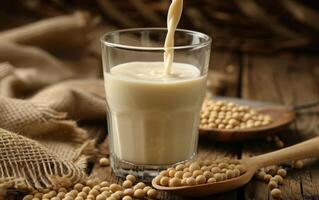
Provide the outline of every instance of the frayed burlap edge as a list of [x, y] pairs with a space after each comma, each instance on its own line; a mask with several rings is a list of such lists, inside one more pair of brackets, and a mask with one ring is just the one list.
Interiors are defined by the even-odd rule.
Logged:
[[[17, 189], [37, 189], [50, 188], [55, 189], [61, 187], [69, 187], [76, 183], [85, 181], [87, 177], [85, 172], [87, 157], [83, 156], [76, 162], [69, 161], [59, 157], [51, 152], [51, 151], [34, 140], [24, 137], [2, 129], [0, 129], [2, 143], [2, 148], [7, 150], [7, 152], [3, 152], [2, 158], [9, 161], [2, 161], [0, 183], [3, 188], [13, 187]], [[88, 147], [82, 147], [84, 148], [78, 152], [82, 152]]]
[[[83, 164], [86, 168], [87, 162], [90, 159], [95, 160], [96, 156], [98, 152], [97, 148], [95, 146], [95, 140], [90, 140], [86, 142], [77, 150], [77, 155], [78, 156], [74, 157], [73, 162], [78, 166], [83, 166]], [[82, 161], [81, 156], [85, 156], [85, 163], [83, 163], [83, 159]]]

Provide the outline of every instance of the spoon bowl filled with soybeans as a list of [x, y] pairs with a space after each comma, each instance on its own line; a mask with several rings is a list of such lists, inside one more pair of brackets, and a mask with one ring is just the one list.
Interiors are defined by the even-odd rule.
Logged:
[[284, 163], [290, 161], [315, 157], [319, 156], [319, 137], [282, 149], [272, 152], [254, 157], [238, 160], [226, 159], [214, 160], [196, 161], [178, 165], [173, 168], [169, 168], [163, 171], [156, 177], [152, 181], [153, 188], [160, 190], [184, 196], [201, 196], [229, 191], [240, 187], [249, 182], [258, 169], [273, 165]]
[[289, 124], [294, 120], [295, 114], [291, 109], [283, 106], [269, 105], [268, 104], [256, 106], [252, 108], [248, 106], [252, 102], [245, 100], [236, 100], [237, 104], [232, 101], [216, 100], [205, 100], [200, 114], [200, 123], [199, 130], [201, 135], [208, 135], [215, 140], [219, 141], [228, 142], [241, 141], [258, 136], [265, 136], [276, 132]]

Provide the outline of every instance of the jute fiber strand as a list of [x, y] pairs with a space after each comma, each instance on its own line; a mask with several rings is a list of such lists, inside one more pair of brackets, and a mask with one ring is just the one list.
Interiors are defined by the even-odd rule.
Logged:
[[84, 165], [76, 164], [54, 154], [48, 149], [41, 145], [37, 142], [28, 138], [13, 133], [0, 128], [0, 176], [2, 180], [11, 179], [17, 184], [24, 184], [28, 187], [43, 188], [53, 188], [59, 186], [67, 187], [77, 182], [83, 181], [86, 176], [82, 169], [86, 166]]
[[94, 141], [89, 136], [86, 130], [78, 126], [77, 121], [104, 119], [106, 110], [104, 84], [102, 79], [98, 79], [101, 72], [100, 58], [92, 57], [90, 51], [84, 46], [88, 44], [87, 37], [88, 29], [91, 25], [89, 19], [82, 13], [75, 14], [48, 19], [0, 33], [0, 189], [10, 187], [21, 189], [30, 188], [36, 189], [66, 187], [82, 181], [86, 178], [84, 171], [87, 164], [87, 159], [95, 155]]

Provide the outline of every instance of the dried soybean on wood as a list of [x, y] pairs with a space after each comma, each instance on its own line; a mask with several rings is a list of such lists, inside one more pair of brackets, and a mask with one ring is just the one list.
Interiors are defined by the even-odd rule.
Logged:
[[104, 167], [109, 166], [110, 163], [108, 158], [103, 157], [103, 159], [102, 157], [99, 161], [100, 166]]

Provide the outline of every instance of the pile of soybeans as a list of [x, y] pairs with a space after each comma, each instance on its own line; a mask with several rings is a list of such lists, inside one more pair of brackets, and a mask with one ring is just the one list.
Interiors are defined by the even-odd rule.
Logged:
[[157, 191], [151, 187], [146, 185], [142, 182], [136, 183], [136, 177], [132, 175], [128, 175], [122, 185], [116, 184], [110, 184], [109, 182], [96, 180], [95, 179], [89, 180], [85, 184], [77, 183], [73, 188], [69, 189], [62, 187], [56, 190], [45, 189], [40, 191], [34, 191], [30, 194], [25, 196], [22, 200], [86, 200], [132, 200], [133, 198], [138, 199], [148, 198], [149, 199], [155, 199], [157, 196]]
[[200, 127], [209, 129], [210, 128], [225, 129], [229, 130], [236, 129], [246, 129], [263, 126], [269, 125], [272, 121], [271, 116], [258, 113], [256, 110], [252, 109], [247, 106], [241, 106], [231, 102], [209, 100], [205, 100], [202, 106], [200, 117]]

